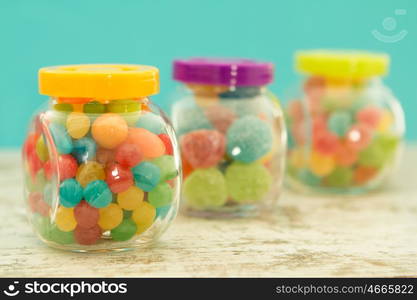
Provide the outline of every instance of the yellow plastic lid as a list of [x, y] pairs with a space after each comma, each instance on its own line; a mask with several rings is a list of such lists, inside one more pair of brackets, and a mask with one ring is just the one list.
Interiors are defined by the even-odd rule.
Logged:
[[68, 97], [104, 99], [114, 100], [144, 97], [158, 93], [159, 89], [159, 72], [157, 68], [151, 66], [123, 64], [87, 64], [83, 65], [71, 65], [57, 66], [41, 68], [38, 73], [39, 83], [39, 93], [54, 97]]
[[388, 73], [389, 57], [387, 54], [361, 51], [324, 50], [311, 50], [309, 51], [300, 51], [296, 53], [296, 69], [303, 73], [318, 75], [326, 77], [337, 77], [359, 79], [377, 76], [382, 76]]

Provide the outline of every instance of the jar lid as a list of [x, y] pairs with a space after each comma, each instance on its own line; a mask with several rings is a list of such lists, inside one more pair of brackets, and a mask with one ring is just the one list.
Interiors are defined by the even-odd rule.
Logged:
[[212, 85], [239, 86], [260, 86], [268, 84], [273, 81], [274, 67], [272, 63], [260, 62], [248, 59], [194, 58], [189, 58], [191, 59], [177, 60], [173, 61], [173, 78], [181, 82], [201, 84]]
[[138, 98], [156, 94], [159, 90], [159, 72], [157, 68], [151, 66], [122, 64], [87, 64], [83, 65], [71, 65], [57, 66], [41, 68], [38, 73], [39, 85], [39, 93], [55, 97], [73, 97], [84, 98], [107, 99], [111, 100], [120, 99]]
[[389, 55], [382, 53], [375, 53], [363, 51], [331, 50], [312, 50], [308, 51], [301, 51], [297, 52], [295, 57], [296, 65], [296, 69], [301, 72], [305, 73], [318, 75], [326, 77], [337, 77], [358, 79], [384, 75], [388, 73], [389, 59]]

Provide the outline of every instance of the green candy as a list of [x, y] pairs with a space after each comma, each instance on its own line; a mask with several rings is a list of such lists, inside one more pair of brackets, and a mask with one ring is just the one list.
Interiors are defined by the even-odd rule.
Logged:
[[386, 134], [382, 135], [379, 135], [374, 138], [370, 145], [360, 152], [358, 161], [361, 165], [365, 166], [378, 168], [383, 167], [384, 164], [391, 159], [399, 143], [399, 139], [397, 136]]
[[325, 182], [326, 182], [328, 186], [335, 187], [348, 187], [351, 183], [353, 176], [353, 172], [351, 168], [345, 167], [336, 167], [331, 174], [330, 174], [325, 178]]
[[107, 110], [108, 112], [119, 113], [126, 113], [138, 111], [141, 109], [141, 105], [138, 101], [132, 100], [114, 100], [107, 104]]
[[56, 111], [68, 112], [72, 112], [73, 110], [73, 108], [71, 104], [67, 103], [58, 103], [53, 106]]
[[300, 180], [302, 182], [310, 186], [319, 186], [321, 182], [321, 178], [312, 173], [310, 170], [306, 169], [303, 169], [298, 172], [298, 177]]
[[345, 111], [337, 111], [333, 113], [332, 113], [329, 118], [327, 122], [327, 126], [331, 132], [335, 134], [340, 137], [343, 137], [350, 128], [353, 122], [352, 117], [350, 113]]
[[50, 240], [59, 244], [65, 245], [74, 243], [74, 235], [72, 231], [70, 232], [64, 232], [57, 228], [57, 226], [53, 225], [51, 227], [50, 225], [49, 233], [48, 235]]
[[111, 231], [111, 236], [113, 240], [120, 241], [125, 241], [131, 239], [135, 234], [137, 230], [137, 226], [135, 222], [133, 220], [129, 219], [124, 219], [121, 224], [112, 230]]
[[84, 113], [99, 114], [105, 113], [106, 109], [105, 105], [101, 103], [96, 101], [94, 101], [84, 104], [83, 109]]
[[164, 181], [169, 180], [175, 178], [178, 174], [178, 172], [175, 163], [174, 157], [170, 155], [164, 155], [157, 158], [156, 158], [151, 161], [152, 163], [159, 167], [160, 171], [160, 176], [161, 176], [160, 180]]
[[156, 208], [164, 206], [171, 204], [173, 196], [173, 192], [172, 189], [168, 183], [164, 182], [157, 185], [152, 191], [148, 192], [148, 200], [150, 204]]
[[261, 200], [269, 190], [272, 183], [272, 178], [269, 172], [262, 164], [256, 162], [249, 164], [235, 162], [227, 168], [225, 176], [229, 196], [238, 202], [255, 202]]
[[185, 180], [183, 188], [185, 199], [189, 205], [196, 208], [215, 207], [223, 206], [227, 200], [227, 191], [225, 178], [221, 172], [215, 168], [209, 168], [207, 169], [198, 169], [191, 173]]

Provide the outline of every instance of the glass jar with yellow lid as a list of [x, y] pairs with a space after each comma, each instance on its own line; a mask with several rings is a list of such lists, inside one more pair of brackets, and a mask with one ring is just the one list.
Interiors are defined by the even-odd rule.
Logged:
[[52, 247], [75, 251], [118, 251], [149, 244], [162, 234], [176, 215], [181, 181], [181, 167], [175, 134], [165, 114], [149, 100], [149, 96], [157, 93], [159, 89], [158, 68], [138, 65], [72, 65], [42, 68], [39, 72], [39, 92], [50, 97], [47, 107], [34, 115], [22, 150], [25, 182], [24, 195], [27, 203], [29, 219], [40, 239]]
[[388, 73], [389, 56], [385, 54], [356, 51], [311, 50], [298, 52], [295, 57], [296, 69], [304, 76], [299, 92], [287, 102], [286, 112], [289, 134], [288, 157], [288, 183], [290, 187], [300, 191], [345, 194], [356, 194], [366, 192], [382, 186], [389, 177], [399, 156], [403, 134], [405, 129], [403, 112], [399, 102], [382, 82], [380, 78]]

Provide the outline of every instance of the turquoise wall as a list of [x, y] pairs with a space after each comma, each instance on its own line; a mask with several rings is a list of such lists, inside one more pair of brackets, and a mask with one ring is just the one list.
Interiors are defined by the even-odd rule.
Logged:
[[[116, 1], [96, 0], [74, 1], [48, 0], [0, 0], [0, 146], [11, 147], [21, 145], [29, 116], [46, 98], [37, 94], [37, 69], [43, 66], [63, 64], [92, 63], [138, 63], [158, 66], [161, 71], [161, 93], [153, 99], [166, 109], [170, 106], [168, 97], [175, 85], [170, 78], [172, 58], [192, 56], [235, 56], [257, 58], [274, 62], [276, 66], [276, 83], [270, 88], [280, 96], [298, 80], [292, 69], [292, 56], [295, 49], [322, 48], [354, 48], [388, 52], [392, 59], [391, 73], [385, 80], [401, 101], [406, 111], [408, 126], [407, 139], [417, 141], [417, 0], [351, 0], [347, 1], [319, 0], [256, 1], [232, 0], [214, 0], [208, 1], [186, 0], [167, 1], [157, 0], [120, 0]], [[370, 32], [375, 29], [392, 36], [404, 29], [408, 32], [403, 39], [394, 43], [386, 43], [375, 38]]]

